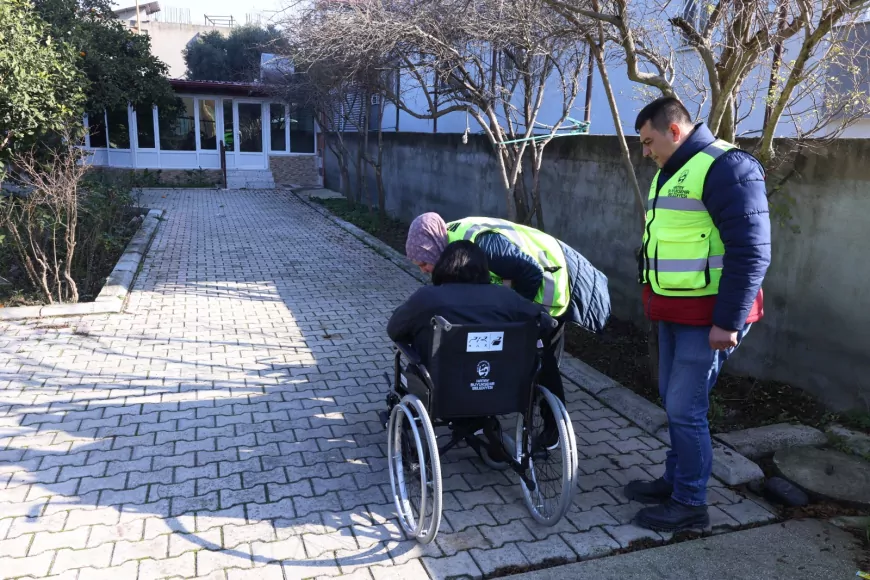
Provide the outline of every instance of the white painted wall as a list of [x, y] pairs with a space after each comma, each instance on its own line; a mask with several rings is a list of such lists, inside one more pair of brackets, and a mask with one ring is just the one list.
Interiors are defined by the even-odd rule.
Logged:
[[[637, 113], [652, 98], [658, 96], [658, 92], [628, 79], [625, 63], [618, 59], [619, 51], [613, 51], [615, 56], [608, 61], [608, 73], [617, 102], [624, 132], [628, 135], [635, 135], [634, 124]], [[750, 73], [743, 85], [745, 93], [739, 105], [737, 136], [749, 137], [758, 136], [763, 125], [765, 109], [764, 99], [769, 81], [769, 69], [760, 67]], [[697, 53], [689, 48], [677, 50], [676, 63], [675, 87], [692, 114], [700, 120], [705, 120], [710, 108], [692, 87], [691, 76], [701, 65]], [[596, 65], [593, 76], [590, 134], [615, 135], [615, 126], [599, 73]], [[560, 90], [554, 79], [548, 88], [539, 119], [542, 123], [553, 124], [561, 115], [562, 99]], [[402, 76], [401, 87], [405, 99], [418, 113], [426, 112], [426, 102], [422, 87], [408, 76]], [[417, 119], [405, 112], [399, 112], [399, 130], [403, 132], [434, 132], [433, 121]], [[465, 114], [455, 113], [437, 119], [437, 133], [460, 133], [466, 130]], [[805, 127], [812, 121], [807, 114], [799, 119], [782, 118], [777, 128], [776, 137], [786, 137], [795, 135], [795, 122]], [[584, 115], [586, 81], [584, 72], [581, 87], [570, 116], [582, 120]], [[797, 55], [801, 34], [784, 44], [783, 61], [787, 63]], [[396, 126], [396, 114], [394, 105], [386, 105], [383, 121], [384, 130], [394, 131]], [[847, 136], [870, 137], [869, 122], [862, 121], [848, 132]], [[468, 118], [471, 134], [481, 130], [473, 118]], [[797, 104], [796, 109], [808, 109], [809, 99]], [[683, 4], [678, 1], [670, 10], [678, 12]], [[675, 40], [671, 40], [673, 46], [679, 45]]]

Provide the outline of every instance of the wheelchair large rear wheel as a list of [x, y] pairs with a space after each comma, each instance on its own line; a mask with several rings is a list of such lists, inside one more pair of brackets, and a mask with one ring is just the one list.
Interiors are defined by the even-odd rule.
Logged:
[[440, 526], [442, 503], [442, 485], [439, 453], [433, 427], [425, 408], [418, 397], [408, 393], [392, 408], [388, 428], [388, 462], [390, 478], [395, 504], [403, 530], [425, 545], [433, 540]]
[[[531, 425], [527, 425], [524, 414], [518, 415], [516, 434], [516, 456], [520, 462], [525, 455], [529, 456], [529, 476], [536, 486], [533, 491], [521, 480], [524, 500], [533, 518], [542, 525], [549, 526], [555, 525], [570, 508], [575, 488], [578, 459], [576, 441], [570, 419], [563, 405], [549, 390], [538, 385], [531, 412]], [[543, 415], [545, 407], [552, 414], [558, 433], [558, 441], [544, 441], [545, 433]]]

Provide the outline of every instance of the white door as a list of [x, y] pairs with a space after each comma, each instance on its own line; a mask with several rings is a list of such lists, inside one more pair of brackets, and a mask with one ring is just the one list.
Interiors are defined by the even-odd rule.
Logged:
[[235, 168], [240, 169], [265, 169], [267, 165], [267, 158], [264, 125], [263, 104], [259, 102], [233, 100], [233, 118]]

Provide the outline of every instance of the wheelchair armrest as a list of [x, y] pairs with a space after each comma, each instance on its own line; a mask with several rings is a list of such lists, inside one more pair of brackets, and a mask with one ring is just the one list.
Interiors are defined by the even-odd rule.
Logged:
[[411, 344], [405, 343], [396, 342], [394, 343], [397, 348], [408, 361], [413, 364], [418, 365], [422, 364], [422, 359], [418, 353], [414, 349]]

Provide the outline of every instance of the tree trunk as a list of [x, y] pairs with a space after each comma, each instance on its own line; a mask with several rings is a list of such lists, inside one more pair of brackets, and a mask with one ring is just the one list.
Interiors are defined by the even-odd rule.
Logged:
[[[646, 220], [645, 216], [646, 210], [644, 199], [631, 160], [630, 153], [622, 128], [621, 119], [613, 92], [603, 55], [603, 46], [596, 43], [591, 37], [587, 37], [588, 44], [596, 59], [604, 88], [608, 99], [622, 154], [622, 160], [634, 190], [635, 202], [639, 213], [642, 233]], [[656, 322], [648, 321], [646, 330], [648, 343], [648, 381], [657, 388], [659, 384], [658, 377], [659, 368], [658, 347], [658, 327]], [[642, 290], [639, 297], [642, 301]]]
[[537, 229], [545, 232], [544, 218], [541, 199], [540, 188], [540, 172], [542, 161], [543, 151], [534, 146], [533, 151], [532, 182], [532, 202], [534, 209], [536, 219]]
[[729, 98], [725, 105], [725, 109], [722, 117], [722, 121], [717, 136], [722, 139], [732, 144], [736, 139], [736, 125], [734, 101], [733, 98]]
[[362, 120], [360, 129], [362, 132], [362, 142], [360, 145], [360, 168], [359, 179], [361, 187], [360, 194], [360, 199], [365, 201], [368, 208], [368, 213], [372, 213], [372, 205], [367, 181], [368, 165], [366, 158], [369, 153], [369, 133], [368, 129], [369, 109], [368, 103], [370, 102], [368, 92], [366, 96], [362, 109]]
[[381, 99], [378, 133], [378, 152], [376, 170], [376, 176], [378, 199], [379, 215], [379, 219], [382, 225], [386, 222], [386, 204], [382, 170], [383, 164], [383, 125], [382, 120], [384, 107], [383, 105], [384, 99]]

